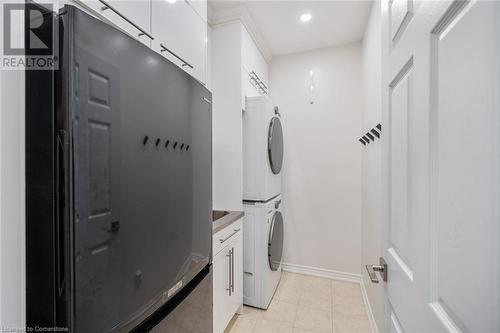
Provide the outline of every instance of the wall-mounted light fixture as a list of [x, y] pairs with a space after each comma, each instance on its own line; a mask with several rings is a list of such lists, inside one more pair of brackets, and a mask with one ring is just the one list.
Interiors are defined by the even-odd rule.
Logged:
[[310, 74], [310, 88], [309, 86], [310, 92], [310, 104], [314, 104], [314, 91], [315, 87], [314, 80], [314, 73], [311, 69]]

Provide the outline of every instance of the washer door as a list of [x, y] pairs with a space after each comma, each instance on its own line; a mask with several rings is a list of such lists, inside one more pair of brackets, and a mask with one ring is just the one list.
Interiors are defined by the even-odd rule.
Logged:
[[274, 271], [278, 270], [280, 266], [282, 258], [283, 246], [284, 235], [283, 234], [284, 231], [283, 226], [283, 218], [281, 212], [276, 211], [272, 219], [269, 236], [268, 245], [268, 255], [269, 267]]
[[271, 169], [274, 174], [279, 174], [282, 168], [283, 158], [283, 135], [281, 122], [278, 117], [272, 117], [269, 127], [268, 144], [268, 155]]

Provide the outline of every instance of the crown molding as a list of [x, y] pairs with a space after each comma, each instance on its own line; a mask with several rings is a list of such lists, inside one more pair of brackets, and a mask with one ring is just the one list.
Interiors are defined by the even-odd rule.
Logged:
[[218, 10], [214, 10], [209, 4], [208, 9], [208, 22], [211, 27], [231, 23], [236, 21], [240, 21], [246, 29], [264, 58], [268, 63], [272, 58], [272, 54], [257, 26], [245, 6], [239, 6]]

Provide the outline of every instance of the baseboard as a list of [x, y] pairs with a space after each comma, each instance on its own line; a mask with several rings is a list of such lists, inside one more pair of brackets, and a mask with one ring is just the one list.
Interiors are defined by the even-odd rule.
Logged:
[[372, 333], [379, 333], [378, 329], [374, 316], [368, 296], [364, 282], [364, 281], [361, 277], [360, 281], [360, 285], [363, 299], [367, 316], [370, 324], [370, 326]]
[[332, 279], [344, 281], [348, 282], [359, 283], [361, 282], [361, 276], [357, 274], [326, 269], [307, 266], [286, 263], [282, 263], [282, 267], [284, 271], [314, 276]]

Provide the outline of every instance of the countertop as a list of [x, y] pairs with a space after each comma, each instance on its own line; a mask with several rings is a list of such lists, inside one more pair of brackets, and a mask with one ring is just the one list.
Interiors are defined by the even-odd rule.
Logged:
[[226, 211], [229, 213], [213, 221], [213, 235], [235, 222], [237, 221], [244, 216], [244, 212], [242, 211]]

